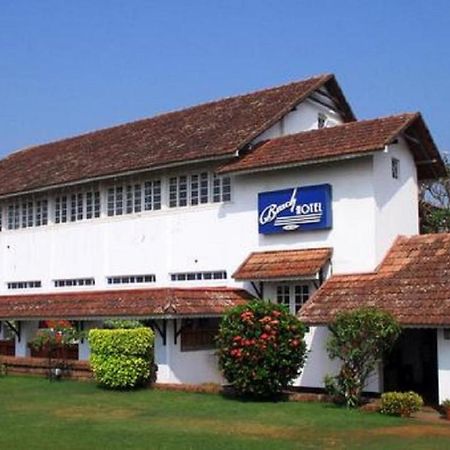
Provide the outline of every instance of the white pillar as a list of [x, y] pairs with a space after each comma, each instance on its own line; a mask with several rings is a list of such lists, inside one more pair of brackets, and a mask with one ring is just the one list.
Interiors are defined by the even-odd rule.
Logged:
[[16, 326], [19, 332], [19, 336], [15, 335], [15, 357], [30, 357], [30, 350], [28, 344], [34, 337], [38, 329], [39, 323], [38, 321], [19, 321], [21, 322], [16, 322]]
[[439, 397], [439, 401], [441, 404], [443, 400], [450, 399], [450, 332], [443, 329], [437, 329], [438, 373]]
[[[154, 333], [155, 337], [154, 346], [154, 351], [155, 363], [158, 367], [157, 376], [157, 383], [169, 383], [172, 381], [170, 367], [170, 343], [173, 342], [173, 334], [169, 331], [172, 329], [170, 321], [159, 320], [155, 322], [159, 328], [159, 332], [155, 327]], [[166, 341], [164, 344], [164, 340], [160, 333], [161, 330], [164, 334], [164, 330], [166, 331]], [[164, 321], [166, 325], [166, 328], [164, 328]]]
[[100, 321], [82, 321], [83, 326], [83, 330], [86, 335], [83, 339], [79, 341], [78, 348], [78, 359], [84, 361], [89, 360], [91, 352], [90, 353], [90, 348], [88, 340], [88, 334], [89, 330], [97, 328], [102, 328], [104, 324]]

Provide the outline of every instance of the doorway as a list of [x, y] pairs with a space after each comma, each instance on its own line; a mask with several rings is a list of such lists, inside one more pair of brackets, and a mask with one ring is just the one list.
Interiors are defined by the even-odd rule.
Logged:
[[426, 404], [433, 405], [438, 404], [438, 373], [437, 350], [437, 334], [436, 329], [405, 329], [402, 333], [391, 351], [384, 357], [384, 369], [383, 373], [384, 387], [384, 392], [391, 391], [412, 391], [416, 392], [422, 396]]

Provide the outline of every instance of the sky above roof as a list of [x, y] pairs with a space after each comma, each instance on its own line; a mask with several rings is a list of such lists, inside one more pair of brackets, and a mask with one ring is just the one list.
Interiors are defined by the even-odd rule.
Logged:
[[223, 97], [268, 87], [326, 72], [334, 72], [358, 118], [370, 118], [407, 111], [421, 111], [441, 151], [450, 151], [450, 130], [447, 106], [450, 102], [450, 6], [447, 0], [406, 0], [367, 2], [356, 0], [305, 2], [293, 0], [232, 0], [212, 2], [205, 0], [155, 2], [146, 0], [78, 0], [72, 3], [55, 0], [18, 2], [0, 1], [0, 156], [21, 148], [129, 121]]

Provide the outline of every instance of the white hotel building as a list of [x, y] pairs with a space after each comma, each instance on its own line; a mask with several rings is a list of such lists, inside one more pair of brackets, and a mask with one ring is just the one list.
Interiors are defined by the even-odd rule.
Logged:
[[[337, 364], [328, 360], [324, 346], [329, 322], [337, 311], [365, 304], [376, 305], [394, 313], [405, 327], [405, 337], [389, 361], [382, 362], [368, 389], [373, 390], [413, 388], [434, 403], [450, 396], [450, 291], [447, 280], [450, 272], [450, 240], [447, 235], [413, 236], [418, 234], [418, 181], [445, 175], [443, 163], [420, 113], [357, 121], [333, 75], [323, 75], [294, 83], [217, 101], [19, 151], [0, 161], [0, 289], [1, 351], [9, 368], [32, 367], [35, 355], [28, 344], [44, 320], [68, 319], [84, 330], [100, 326], [106, 318], [138, 318], [155, 328], [159, 383], [222, 382], [211, 341], [221, 315], [228, 308], [254, 296], [285, 303], [311, 326], [307, 338], [311, 350], [304, 370], [296, 384], [304, 388], [322, 388], [324, 374], [336, 370]], [[84, 361], [90, 356], [87, 341], [79, 342], [74, 357]]]

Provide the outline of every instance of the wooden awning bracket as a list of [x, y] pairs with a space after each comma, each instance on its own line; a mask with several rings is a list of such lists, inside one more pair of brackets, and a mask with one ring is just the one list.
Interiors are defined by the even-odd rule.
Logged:
[[167, 324], [166, 320], [162, 320], [162, 329], [156, 321], [150, 319], [149, 323], [152, 328], [156, 330], [162, 339], [164, 347], [167, 343]]
[[17, 327], [16, 327], [9, 321], [5, 321], [5, 323], [12, 332], [16, 335], [18, 343], [19, 342], [21, 341], [21, 321], [17, 322]]
[[251, 281], [251, 284], [256, 294], [259, 299], [263, 299], [264, 291], [263, 286], [263, 282], [259, 282], [259, 287], [257, 286], [255, 282]]

